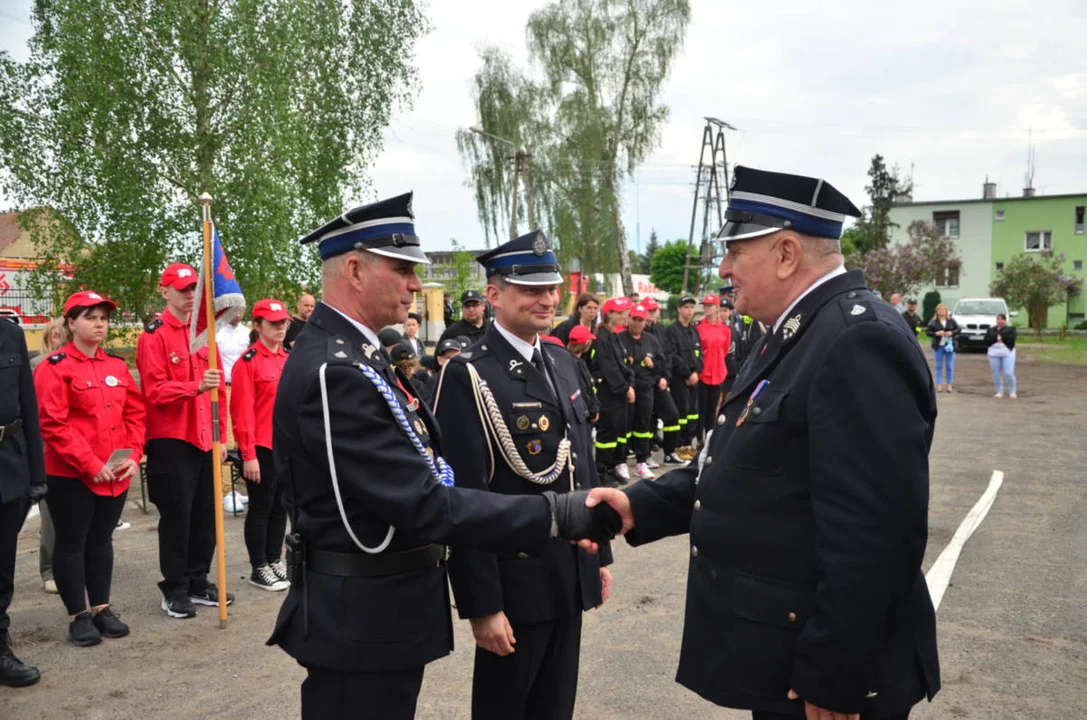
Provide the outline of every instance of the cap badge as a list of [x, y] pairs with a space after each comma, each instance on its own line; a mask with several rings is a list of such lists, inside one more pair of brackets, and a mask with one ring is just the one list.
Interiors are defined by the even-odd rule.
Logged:
[[789, 341], [799, 329], [801, 324], [802, 314], [797, 314], [786, 321], [782, 328], [782, 335], [783, 341]]
[[408, 217], [414, 219], [413, 207], [412, 206], [413, 198], [409, 197], [406, 208], [406, 213]]
[[538, 421], [538, 425], [540, 430], [544, 432], [548, 432], [550, 425], [550, 421], [546, 415], [541, 415]]
[[853, 316], [857, 316], [862, 314], [866, 312], [866, 308], [861, 305], [856, 304], [852, 307], [851, 314]]
[[182, 268], [177, 271], [177, 277], [182, 278], [188, 277], [192, 275], [192, 271], [186, 268]]
[[273, 311], [282, 311], [283, 309], [282, 305], [278, 303], [270, 303], [269, 308]]
[[545, 254], [547, 250], [547, 245], [542, 234], [537, 234], [537, 235], [532, 244], [531, 248], [533, 253], [538, 256], [541, 256]]
[[87, 296], [89, 299], [100, 300], [103, 298], [101, 296], [95, 293], [91, 292], [90, 294], [89, 292]]
[[526, 448], [530, 455], [534, 456], [539, 454], [542, 450], [542, 446], [539, 440], [532, 440], [527, 443]]
[[118, 379], [114, 376], [110, 375], [105, 377], [104, 381], [107, 386], [112, 387], [116, 387], [119, 383]]
[[417, 418], [416, 418], [413, 424], [416, 432], [419, 436], [427, 435], [427, 432], [422, 422]]
[[516, 424], [517, 429], [523, 431], [528, 429], [530, 425], [530, 421], [528, 417], [524, 415], [517, 417]]

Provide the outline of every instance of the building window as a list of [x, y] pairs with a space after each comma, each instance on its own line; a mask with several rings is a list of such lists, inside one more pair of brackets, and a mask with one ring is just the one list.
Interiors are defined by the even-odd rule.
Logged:
[[1073, 269], [1076, 270], [1082, 270], [1083, 268], [1083, 261], [1081, 260], [1074, 260], [1073, 263]]
[[1050, 251], [1052, 247], [1051, 231], [1032, 231], [1025, 234], [1025, 251], [1031, 252], [1044, 251]]
[[1003, 271], [1004, 267], [1004, 263], [1002, 262], [997, 262], [995, 265], [996, 271]]
[[934, 284], [938, 288], [957, 288], [959, 285], [959, 272], [960, 268], [957, 266], [945, 268], [938, 272]]
[[1075, 221], [1074, 230], [1075, 234], [1084, 234], [1085, 230], [1085, 206], [1077, 206], [1075, 209]]
[[960, 215], [959, 211], [947, 211], [945, 212], [935, 212], [933, 215], [933, 222], [936, 227], [941, 233], [943, 237], [951, 238], [955, 238], [959, 237], [960, 231]]
[[997, 210], [995, 214], [995, 217], [996, 221], [1003, 221], [1005, 218], [1005, 211], [1003, 210]]

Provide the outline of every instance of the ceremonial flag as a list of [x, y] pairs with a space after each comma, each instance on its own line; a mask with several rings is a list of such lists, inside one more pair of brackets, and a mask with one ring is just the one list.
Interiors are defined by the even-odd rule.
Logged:
[[[216, 327], [221, 328], [230, 323], [233, 318], [244, 313], [246, 306], [244, 297], [223, 249], [217, 230], [212, 226], [213, 307], [216, 319]], [[208, 273], [201, 263], [196, 292], [196, 305], [194, 306], [191, 325], [191, 352], [195, 352], [207, 343], [208, 316], [206, 306], [205, 278]]]

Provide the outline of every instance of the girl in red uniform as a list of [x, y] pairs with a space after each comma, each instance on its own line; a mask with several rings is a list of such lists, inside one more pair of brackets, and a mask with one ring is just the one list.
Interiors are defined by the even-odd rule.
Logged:
[[230, 412], [235, 439], [243, 461], [243, 473], [247, 486], [249, 500], [244, 531], [245, 540], [252, 567], [250, 584], [272, 592], [288, 589], [286, 569], [280, 559], [286, 528], [286, 514], [276, 483], [272, 450], [272, 415], [277, 387], [287, 355], [282, 346], [290, 317], [281, 301], [266, 298], [255, 303], [252, 313], [253, 344], [233, 367]]
[[708, 293], [702, 301], [704, 317], [697, 326], [702, 352], [703, 370], [699, 375], [698, 395], [699, 407], [699, 424], [698, 435], [700, 442], [704, 441], [706, 432], [713, 428], [721, 398], [723, 386], [727, 375], [726, 358], [731, 342], [731, 331], [727, 323], [721, 321], [718, 295]]
[[[143, 448], [145, 411], [142, 397], [123, 358], [104, 352], [100, 346], [105, 338], [115, 303], [91, 291], [75, 292], [65, 303], [64, 317], [73, 339], [43, 361], [35, 373], [51, 514], [55, 525], [54, 578], [70, 617], [69, 640], [78, 647], [99, 644], [103, 636], [115, 638], [127, 635], [130, 630], [109, 607], [113, 560], [112, 534], [123, 509], [131, 478], [136, 475]], [[114, 451], [128, 451], [128, 457], [108, 463]]]

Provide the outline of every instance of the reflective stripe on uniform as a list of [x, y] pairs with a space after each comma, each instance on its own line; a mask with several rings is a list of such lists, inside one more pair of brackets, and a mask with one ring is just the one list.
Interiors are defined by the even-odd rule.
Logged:
[[654, 437], [654, 433], [648, 432], [633, 432], [633, 437], [641, 439], [650, 439]]
[[602, 442], [595, 442], [595, 447], [602, 450], [615, 449], [617, 446], [617, 442], [604, 443]]
[[663, 432], [678, 432], [681, 428], [679, 424], [672, 426], [664, 426], [662, 429]]

